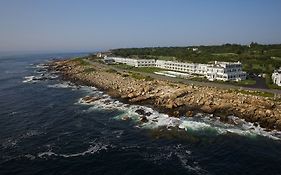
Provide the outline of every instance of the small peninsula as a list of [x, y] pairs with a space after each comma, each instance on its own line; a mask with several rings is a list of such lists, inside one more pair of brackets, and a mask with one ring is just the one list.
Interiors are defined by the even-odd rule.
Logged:
[[[213, 117], [218, 117], [222, 122], [235, 124], [229, 116], [233, 115], [250, 122], [270, 130], [281, 130], [281, 102], [280, 100], [263, 92], [226, 88], [212, 87], [172, 82], [168, 80], [157, 79], [134, 72], [115, 69], [112, 66], [105, 64], [98, 60], [92, 60], [85, 58], [74, 58], [76, 59], [58, 60], [54, 61], [49, 64], [49, 69], [58, 71], [63, 80], [67, 80], [79, 85], [83, 85], [94, 86], [106, 92], [113, 97], [131, 104], [138, 104], [150, 106], [157, 110], [168, 114], [174, 117], [186, 116], [187, 117], [194, 117], [196, 113], [200, 112], [212, 114]], [[91, 103], [97, 99], [91, 96], [87, 96], [82, 99], [85, 103]], [[145, 113], [141, 121], [146, 122]]]

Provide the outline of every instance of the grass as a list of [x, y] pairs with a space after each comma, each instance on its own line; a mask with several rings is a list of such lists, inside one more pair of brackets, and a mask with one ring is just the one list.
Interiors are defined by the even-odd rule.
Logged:
[[266, 74], [265, 78], [267, 87], [271, 89], [276, 89], [281, 90], [281, 87], [277, 86], [279, 85], [274, 84], [270, 75], [268, 74]]
[[234, 53], [214, 53], [210, 55], [217, 56], [222, 56], [226, 57], [231, 56], [238, 56], [238, 54]]
[[130, 70], [134, 68], [135, 67], [124, 64], [114, 64], [111, 66], [122, 69]]
[[[237, 81], [239, 82], [233, 81], [222, 81], [216, 80], [211, 82], [218, 83], [223, 84], [227, 84], [241, 86], [246, 86], [255, 85], [256, 83], [256, 81], [252, 79], [245, 79], [247, 80]], [[200, 77], [192, 77], [194, 78], [190, 78], [190, 80], [202, 82], [210, 82], [208, 79]]]
[[129, 76], [133, 78], [138, 80], [153, 81], [154, 79], [152, 77], [148, 76], [144, 76], [139, 73], [131, 72], [129, 72]]
[[111, 73], [117, 73], [117, 71], [113, 69], [107, 69], [106, 72]]
[[87, 73], [95, 72], [96, 70], [92, 67], [88, 67], [84, 69], [84, 72]]
[[255, 85], [256, 84], [256, 80], [251, 79], [248, 79], [244, 80], [236, 82], [228, 82], [235, 85], [247, 86], [251, 85]]
[[229, 90], [229, 92], [234, 92], [248, 95], [252, 95], [256, 96], [267, 97], [273, 98], [275, 96], [274, 94], [269, 92], [255, 91], [240, 90]]
[[77, 62], [81, 65], [85, 66], [90, 65], [90, 63], [86, 61], [82, 58], [79, 57], [77, 58], [72, 59]]
[[132, 69], [132, 70], [140, 72], [151, 73], [158, 72], [159, 71], [163, 71], [163, 69], [154, 67], [137, 67], [139, 68], [135, 67]]
[[271, 89], [274, 89], [281, 90], [281, 87], [275, 84], [267, 84], [267, 87]]
[[201, 82], [209, 82], [206, 78], [198, 77], [193, 77], [189, 79], [189, 80]]

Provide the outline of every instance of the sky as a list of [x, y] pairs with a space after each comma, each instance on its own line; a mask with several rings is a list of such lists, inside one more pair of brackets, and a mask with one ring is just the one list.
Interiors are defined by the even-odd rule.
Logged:
[[116, 48], [139, 47], [178, 46], [203, 45], [214, 45], [227, 43], [248, 44], [253, 41], [264, 44], [272, 44], [281, 43], [281, 0], [0, 0], [0, 52], [17, 51], [92, 51]]

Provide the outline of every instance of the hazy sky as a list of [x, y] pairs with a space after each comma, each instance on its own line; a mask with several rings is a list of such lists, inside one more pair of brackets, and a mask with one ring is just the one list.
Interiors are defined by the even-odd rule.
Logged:
[[162, 46], [175, 46], [232, 43], [238, 43], [247, 44], [252, 41], [263, 43], [281, 43], [281, 0], [0, 0], [0, 51], [89, 51], [100, 49], [127, 47]]

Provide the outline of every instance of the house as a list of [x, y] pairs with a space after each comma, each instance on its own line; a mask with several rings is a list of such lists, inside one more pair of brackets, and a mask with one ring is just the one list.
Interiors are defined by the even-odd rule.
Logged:
[[192, 51], [196, 52], [197, 51], [200, 49], [196, 48], [192, 48]]
[[281, 66], [279, 69], [274, 71], [272, 75], [272, 79], [273, 83], [279, 86], [281, 86]]
[[99, 58], [103, 58], [108, 56], [112, 54], [111, 53], [110, 51], [105, 51], [107, 52], [100, 52], [95, 55]]

